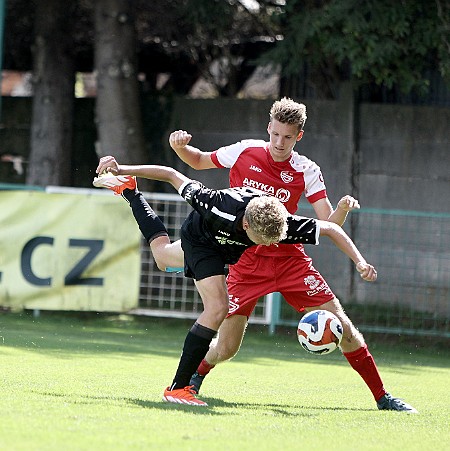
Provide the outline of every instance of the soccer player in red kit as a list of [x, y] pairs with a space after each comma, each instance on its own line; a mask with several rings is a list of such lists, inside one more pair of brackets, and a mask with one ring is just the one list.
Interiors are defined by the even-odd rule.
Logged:
[[[362, 336], [345, 313], [340, 303], [320, 273], [316, 270], [301, 244], [282, 244], [269, 246], [259, 246], [247, 249], [236, 264], [229, 266], [227, 285], [229, 296], [229, 314], [220, 327], [217, 339], [213, 341], [208, 352], [191, 380], [198, 393], [204, 378], [215, 365], [231, 358], [237, 353], [242, 342], [248, 320], [260, 297], [273, 292], [280, 292], [286, 301], [298, 311], [324, 309], [333, 312], [342, 322], [344, 332], [341, 347], [342, 353], [354, 370], [358, 372], [369, 388], [380, 410], [389, 410], [417, 412], [413, 407], [390, 395], [385, 389], [374, 360]], [[306, 106], [284, 97], [272, 105], [267, 130], [270, 142], [250, 139], [226, 146], [212, 152], [205, 152], [189, 144], [193, 136], [181, 129], [170, 134], [169, 143], [180, 158], [194, 169], [230, 168], [230, 187], [250, 187], [258, 189], [281, 200], [292, 215], [296, 212], [300, 198], [303, 193], [313, 207], [318, 218], [330, 221], [342, 226], [349, 211], [360, 206], [352, 196], [343, 196], [334, 210], [328, 198], [325, 185], [319, 166], [308, 158], [294, 151], [295, 144], [301, 140], [306, 119]]]

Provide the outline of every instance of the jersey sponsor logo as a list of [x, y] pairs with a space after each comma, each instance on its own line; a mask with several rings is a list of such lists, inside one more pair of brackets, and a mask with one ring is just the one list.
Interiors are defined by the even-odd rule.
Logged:
[[282, 202], [284, 203], [288, 202], [289, 199], [291, 194], [289, 190], [282, 188], [281, 188], [276, 191], [275, 196], [277, 198]]
[[220, 236], [215, 236], [215, 240], [221, 245], [232, 245], [247, 246], [246, 244], [238, 242], [238, 241], [231, 240], [227, 238]]
[[257, 189], [264, 192], [269, 195], [271, 195], [277, 198], [284, 203], [288, 202], [291, 196], [290, 191], [284, 188], [280, 188], [276, 190], [273, 186], [256, 181], [248, 178], [244, 178], [243, 182], [243, 186]]
[[275, 195], [275, 190], [273, 186], [256, 181], [252, 179], [245, 178], [243, 182], [243, 186], [254, 188], [263, 191], [268, 194], [273, 195]]
[[226, 236], [230, 236], [230, 233], [224, 231], [218, 230], [218, 234], [219, 233]]
[[254, 165], [251, 165], [249, 169], [259, 173], [262, 172], [262, 171], [263, 170], [258, 167]]
[[280, 174], [280, 176], [283, 181], [283, 182], [288, 183], [292, 182], [294, 179], [293, 173], [289, 171], [282, 171]]

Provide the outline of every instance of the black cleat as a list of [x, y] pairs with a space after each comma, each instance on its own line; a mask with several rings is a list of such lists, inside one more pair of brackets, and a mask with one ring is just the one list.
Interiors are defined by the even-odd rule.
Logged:
[[381, 399], [377, 401], [377, 406], [379, 410], [403, 411], [409, 413], [419, 413], [416, 409], [402, 400], [398, 398], [393, 397], [387, 392]]
[[201, 386], [206, 375], [201, 375], [197, 372], [195, 372], [192, 376], [190, 380], [189, 384], [194, 392], [197, 394], [198, 394]]

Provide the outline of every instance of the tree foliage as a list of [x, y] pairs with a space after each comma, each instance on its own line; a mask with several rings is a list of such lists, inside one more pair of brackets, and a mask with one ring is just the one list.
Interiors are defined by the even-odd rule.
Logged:
[[264, 60], [279, 63], [283, 68], [284, 74], [297, 74], [306, 62], [311, 73], [310, 80], [322, 80], [324, 73], [328, 78], [349, 79], [360, 85], [373, 83], [391, 88], [396, 84], [405, 93], [413, 90], [426, 91], [429, 83], [427, 75], [432, 71], [438, 70], [443, 77], [450, 81], [450, 56], [448, 39], [449, 25], [448, 15], [450, 7], [439, 0], [404, 0], [393, 2], [389, 0], [318, 0], [290, 0], [276, 20], [279, 32], [283, 34], [283, 39], [270, 51], [265, 55]]
[[[253, 70], [257, 61], [273, 64], [282, 67], [284, 75], [296, 76], [305, 72], [309, 83], [315, 86], [317, 92], [333, 90], [332, 85], [346, 79], [357, 84], [401, 88], [403, 92], [427, 90], [430, 73], [438, 73], [450, 83], [450, 4], [442, 0], [253, 0], [257, 8], [249, 8], [238, 0], [135, 0], [136, 22], [139, 70], [147, 75], [148, 89], [155, 89], [157, 74], [163, 72], [171, 75], [166, 87], [177, 94], [186, 94], [200, 75], [216, 83], [220, 95], [233, 96]], [[31, 70], [31, 40], [36, 0], [7, 0], [4, 64], [5, 69]], [[80, 71], [92, 71], [93, 64], [94, 29], [92, 19], [93, 0], [70, 0], [76, 5], [73, 18], [73, 51], [76, 69]], [[220, 75], [211, 71], [212, 60], [219, 63]]]

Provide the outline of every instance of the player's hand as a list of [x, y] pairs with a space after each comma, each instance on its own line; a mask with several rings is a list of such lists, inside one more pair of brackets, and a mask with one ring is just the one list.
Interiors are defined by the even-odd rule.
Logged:
[[105, 172], [109, 172], [115, 175], [119, 175], [120, 173], [120, 166], [116, 160], [113, 156], [105, 156], [100, 158], [98, 166], [96, 170], [96, 173], [100, 175], [101, 174]]
[[347, 196], [342, 197], [338, 203], [337, 206], [341, 209], [347, 212], [349, 212], [355, 209], [359, 209], [360, 207], [358, 200], [349, 195], [345, 195]]
[[179, 130], [171, 133], [169, 139], [169, 143], [170, 145], [175, 151], [183, 149], [184, 147], [188, 145], [192, 137], [192, 135], [187, 132], [183, 130]]
[[359, 262], [356, 266], [357, 271], [359, 272], [362, 279], [366, 281], [373, 282], [377, 280], [377, 272], [374, 267], [373, 265], [363, 262]]

